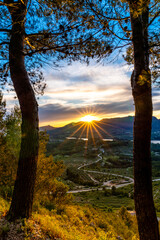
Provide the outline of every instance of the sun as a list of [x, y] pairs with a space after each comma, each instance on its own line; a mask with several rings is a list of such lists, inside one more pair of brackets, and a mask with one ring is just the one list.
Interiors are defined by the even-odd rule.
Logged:
[[79, 120], [86, 122], [89, 122], [87, 123], [94, 121], [94, 120], [98, 120], [98, 117], [91, 115], [87, 115], [83, 117]]

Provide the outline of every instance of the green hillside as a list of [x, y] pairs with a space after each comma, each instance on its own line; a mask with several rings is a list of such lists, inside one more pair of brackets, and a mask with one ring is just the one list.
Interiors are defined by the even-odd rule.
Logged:
[[54, 240], [115, 240], [119, 239], [132, 240], [138, 240], [137, 226], [135, 218], [129, 214], [125, 208], [121, 208], [118, 212], [114, 213], [106, 213], [98, 209], [95, 209], [89, 206], [81, 206], [70, 204], [65, 206], [61, 211], [54, 209], [50, 211], [43, 207], [34, 206], [34, 210], [32, 218], [29, 220], [23, 219], [18, 221], [14, 223], [11, 223], [4, 219], [3, 215], [8, 209], [8, 203], [0, 197], [0, 219], [0, 233], [1, 239], [34, 240]]

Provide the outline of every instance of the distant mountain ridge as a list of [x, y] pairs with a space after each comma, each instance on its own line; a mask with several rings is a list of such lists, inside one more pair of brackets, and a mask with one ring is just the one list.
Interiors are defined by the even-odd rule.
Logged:
[[55, 129], [55, 127], [48, 125], [46, 126], [44, 126], [40, 127], [40, 131], [47, 131]]
[[[114, 118], [106, 118], [99, 121], [94, 121], [93, 123], [95, 127], [92, 127], [92, 131], [94, 135], [94, 137], [111, 138], [126, 139], [132, 139], [133, 137], [133, 127], [134, 117], [132, 116], [126, 116], [128, 117]], [[53, 127], [48, 125], [48, 126], [41, 127], [40, 130], [46, 130], [48, 134], [49, 134], [51, 139], [60, 139], [65, 138], [70, 136], [75, 137], [87, 137], [87, 125], [86, 123], [86, 127], [80, 127], [82, 126], [82, 122], [77, 122], [79, 123], [70, 123], [62, 127], [56, 128]], [[152, 121], [152, 139], [160, 139], [160, 120], [153, 116]], [[90, 130], [88, 132], [88, 137], [92, 137], [92, 134]]]

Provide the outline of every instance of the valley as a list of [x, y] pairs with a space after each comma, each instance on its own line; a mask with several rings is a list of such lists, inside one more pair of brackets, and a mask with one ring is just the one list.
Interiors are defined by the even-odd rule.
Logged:
[[[105, 140], [94, 136], [94, 138], [88, 134], [88, 136], [75, 137], [72, 133], [71, 136], [56, 138], [52, 142], [52, 134], [47, 147], [47, 155], [53, 154], [55, 160], [63, 160], [66, 169], [61, 178], [61, 181], [68, 185], [69, 188], [68, 193], [72, 193], [74, 198], [73, 202], [83, 205], [89, 204], [96, 208], [99, 208], [107, 212], [113, 211], [117, 211], [120, 207], [125, 206], [129, 211], [134, 211], [133, 180], [133, 161], [132, 148], [133, 143], [132, 139], [120, 139], [109, 136], [104, 136]], [[160, 193], [159, 189], [160, 183], [160, 145], [158, 140], [151, 144], [152, 154], [152, 165], [153, 179], [158, 181], [153, 181], [153, 185], [155, 204], [158, 216], [160, 216], [160, 207], [159, 203], [160, 197]], [[50, 131], [48, 131], [49, 135]]]

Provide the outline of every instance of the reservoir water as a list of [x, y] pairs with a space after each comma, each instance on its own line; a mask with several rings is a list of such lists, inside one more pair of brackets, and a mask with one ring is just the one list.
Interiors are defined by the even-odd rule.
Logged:
[[[66, 139], [71, 140], [77, 140], [75, 139], [79, 140], [88, 141], [88, 138], [84, 138], [70, 137], [66, 137]], [[154, 144], [160, 144], [160, 140], [151, 140], [151, 143]], [[101, 139], [106, 142], [106, 141], [110, 142], [114, 140], [112, 139]], [[132, 139], [131, 141], [133, 141]]]
[[151, 143], [156, 144], [160, 144], [160, 140], [151, 140]]
[[[88, 141], [88, 138], [84, 138], [70, 137], [66, 137], [67, 140], [77, 140], [75, 139], [79, 140]], [[108, 141], [109, 142], [113, 141], [113, 139], [101, 139], [104, 141]]]

